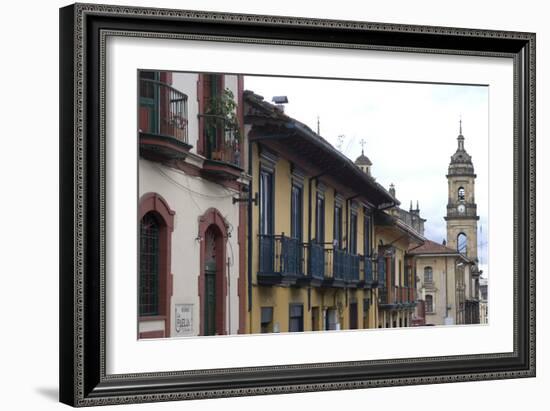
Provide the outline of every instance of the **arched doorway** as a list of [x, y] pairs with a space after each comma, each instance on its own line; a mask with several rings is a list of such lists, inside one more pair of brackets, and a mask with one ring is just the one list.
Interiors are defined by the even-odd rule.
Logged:
[[227, 334], [226, 326], [227, 296], [226, 259], [227, 233], [225, 221], [217, 209], [209, 209], [199, 220], [199, 232], [201, 239], [201, 249], [199, 291], [201, 314], [201, 335], [220, 335]]
[[223, 237], [219, 229], [214, 225], [210, 225], [205, 234], [205, 254], [204, 269], [205, 277], [204, 286], [205, 284], [204, 331], [204, 335], [214, 335], [224, 333], [222, 319], [220, 318], [223, 314], [224, 309], [223, 280], [224, 275], [223, 268], [224, 263], [223, 256], [223, 250], [224, 244]]

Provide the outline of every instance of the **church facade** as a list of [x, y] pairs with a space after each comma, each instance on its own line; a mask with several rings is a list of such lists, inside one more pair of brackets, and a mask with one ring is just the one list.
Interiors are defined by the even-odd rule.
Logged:
[[416, 262], [418, 298], [422, 305], [421, 310], [424, 324], [440, 325], [463, 324], [480, 324], [480, 309], [479, 286], [481, 272], [478, 267], [477, 228], [479, 218], [475, 198], [475, 182], [476, 176], [471, 156], [466, 152], [462, 130], [462, 124], [460, 124], [457, 149], [451, 158], [446, 177], [448, 184], [448, 199], [446, 216], [447, 240], [440, 244], [428, 240], [422, 246], [410, 249], [408, 254], [416, 256]]

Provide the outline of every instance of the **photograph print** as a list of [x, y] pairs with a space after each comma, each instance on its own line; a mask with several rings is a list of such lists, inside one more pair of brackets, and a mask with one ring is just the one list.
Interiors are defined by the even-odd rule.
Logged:
[[137, 337], [141, 339], [299, 332], [309, 332], [439, 326], [483, 325], [489, 323], [488, 294], [488, 87], [479, 85], [422, 83], [265, 76], [241, 74], [139, 70], [138, 75], [138, 208], [139, 252]]

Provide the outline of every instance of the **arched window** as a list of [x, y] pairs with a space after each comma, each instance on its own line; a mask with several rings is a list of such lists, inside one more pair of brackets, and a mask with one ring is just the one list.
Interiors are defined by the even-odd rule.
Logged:
[[464, 187], [459, 187], [458, 192], [458, 200], [461, 201], [465, 200], [465, 191]]
[[457, 251], [462, 254], [467, 254], [467, 238], [466, 234], [462, 233], [459, 233], [457, 237]]
[[139, 338], [157, 338], [170, 336], [170, 302], [172, 293], [171, 268], [171, 237], [173, 229], [175, 212], [171, 210], [165, 200], [156, 193], [148, 193], [143, 195], [140, 201], [139, 212], [140, 237], [139, 248], [138, 308], [139, 320]]
[[160, 314], [159, 293], [160, 283], [159, 279], [160, 275], [160, 224], [153, 212], [149, 212], [141, 219], [140, 230], [140, 270], [139, 293], [139, 312], [140, 316], [152, 316]]
[[432, 283], [433, 281], [433, 272], [432, 267], [429, 266], [424, 268], [424, 282], [427, 283]]
[[426, 307], [426, 312], [429, 313], [433, 313], [433, 296], [431, 295], [426, 295], [425, 299]]

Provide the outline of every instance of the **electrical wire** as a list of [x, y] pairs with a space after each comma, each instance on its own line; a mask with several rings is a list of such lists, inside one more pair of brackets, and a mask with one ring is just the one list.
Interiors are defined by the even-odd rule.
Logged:
[[[161, 167], [155, 164], [154, 165], [161, 174], [175, 185], [184, 190], [202, 197], [214, 199], [224, 199], [233, 197], [236, 194], [232, 192], [225, 188], [223, 189], [229, 194], [223, 195], [215, 195], [207, 194], [192, 190], [192, 189], [183, 185], [176, 180], [165, 172]], [[184, 173], [180, 173], [188, 178], [189, 176]]]

